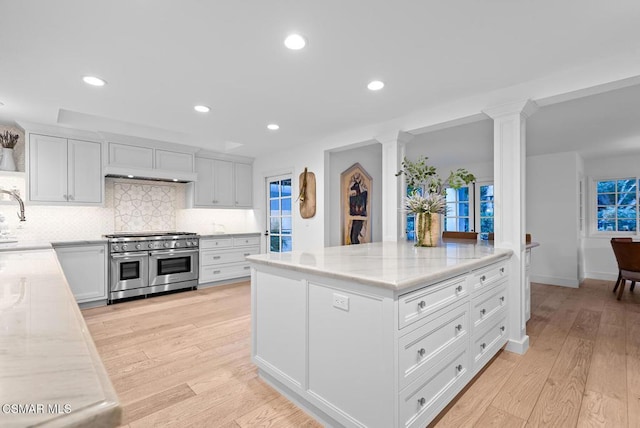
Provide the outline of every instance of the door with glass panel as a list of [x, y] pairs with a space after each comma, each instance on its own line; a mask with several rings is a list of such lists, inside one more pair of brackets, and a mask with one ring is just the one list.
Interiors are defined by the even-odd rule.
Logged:
[[291, 175], [284, 175], [282, 176], [268, 177], [266, 185], [267, 195], [267, 229], [266, 233], [267, 237], [267, 252], [290, 252], [292, 249], [292, 180]]

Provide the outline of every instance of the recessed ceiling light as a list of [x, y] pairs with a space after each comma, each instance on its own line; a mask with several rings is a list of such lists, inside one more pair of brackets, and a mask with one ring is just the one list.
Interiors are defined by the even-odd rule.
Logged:
[[196, 105], [195, 107], [194, 105], [194, 110], [201, 113], [207, 113], [211, 110], [210, 107], [209, 107], [205, 105]]
[[174, 177], [173, 181], [176, 182], [179, 180], [175, 178]]
[[299, 50], [305, 47], [307, 42], [305, 38], [302, 36], [298, 34], [290, 34], [290, 35], [286, 37], [284, 43], [286, 47], [292, 50]]
[[94, 86], [104, 86], [107, 82], [104, 80], [100, 78], [93, 76], [83, 76], [83, 81], [88, 84]]
[[378, 80], [376, 80], [369, 82], [369, 84], [367, 86], [368, 89], [374, 91], [376, 91], [381, 89], [384, 87], [384, 83], [383, 82]]
[[134, 176], [132, 175], [127, 175], [128, 178], [134, 178]]
[[279, 129], [279, 125], [274, 123], [270, 124], [268, 124], [267, 127], [269, 130], [273, 130], [274, 131]]

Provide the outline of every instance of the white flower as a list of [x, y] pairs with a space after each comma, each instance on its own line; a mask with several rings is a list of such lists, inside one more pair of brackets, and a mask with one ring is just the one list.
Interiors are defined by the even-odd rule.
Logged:
[[410, 212], [415, 213], [424, 213], [441, 214], [446, 212], [446, 203], [445, 199], [442, 195], [435, 193], [430, 193], [425, 196], [420, 195], [418, 192], [414, 192], [411, 196], [405, 198], [405, 209]]

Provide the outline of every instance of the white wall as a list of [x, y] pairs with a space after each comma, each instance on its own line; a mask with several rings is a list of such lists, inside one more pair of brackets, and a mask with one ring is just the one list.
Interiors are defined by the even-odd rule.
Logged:
[[527, 174], [526, 193], [526, 220], [528, 232], [532, 234], [533, 240], [541, 243], [540, 247], [533, 249], [531, 269], [531, 281], [573, 287], [579, 286], [578, 271], [578, 250], [579, 244], [578, 221], [578, 178], [580, 158], [576, 152], [555, 154], [534, 156], [528, 157], [526, 167]]
[[[593, 201], [594, 195], [593, 180], [601, 178], [617, 178], [629, 176], [640, 176], [640, 154], [630, 154], [619, 157], [601, 157], [584, 160], [584, 166], [586, 197], [585, 201], [586, 215], [586, 222], [587, 226], [594, 224], [595, 208]], [[618, 268], [611, 248], [609, 236], [596, 236], [591, 228], [587, 228], [583, 241], [584, 253], [585, 276], [589, 278], [612, 280], [617, 279]]]
[[358, 161], [372, 178], [372, 188], [369, 194], [372, 209], [371, 216], [372, 242], [382, 241], [382, 144], [374, 143], [369, 145], [342, 151], [329, 153], [329, 197], [327, 204], [329, 211], [329, 246], [335, 246], [342, 245], [341, 234], [342, 225], [340, 192], [341, 188], [341, 173]]

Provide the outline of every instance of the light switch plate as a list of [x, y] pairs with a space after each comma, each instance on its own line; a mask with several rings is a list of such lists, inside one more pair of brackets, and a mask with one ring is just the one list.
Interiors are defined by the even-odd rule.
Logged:
[[349, 311], [349, 297], [347, 296], [336, 293], [333, 293], [333, 306], [339, 309], [346, 310], [344, 311]]

